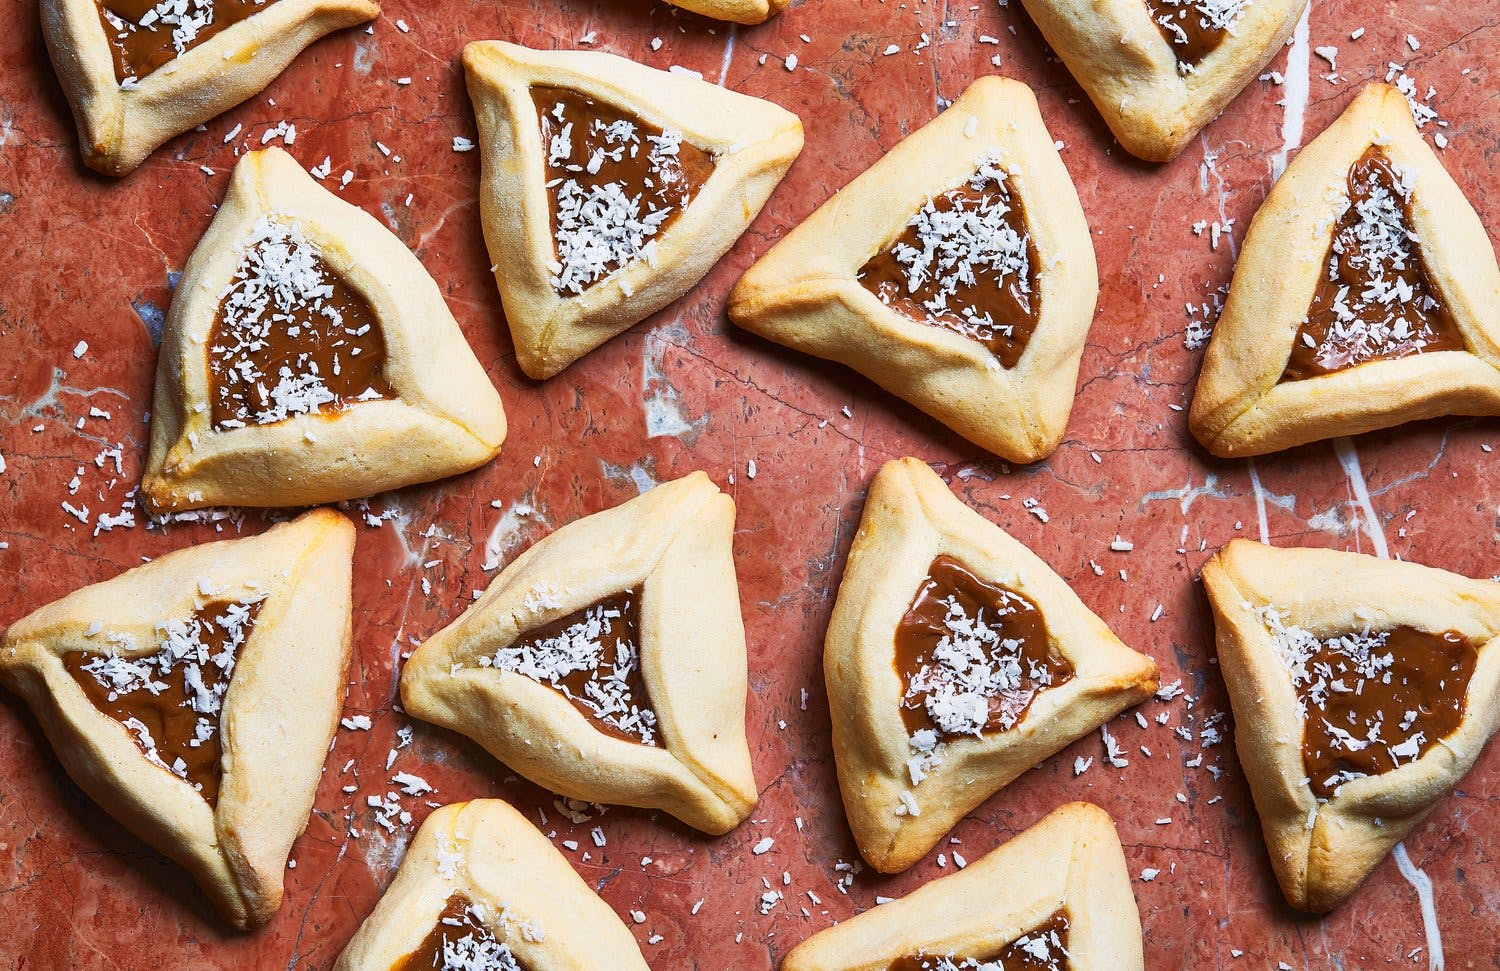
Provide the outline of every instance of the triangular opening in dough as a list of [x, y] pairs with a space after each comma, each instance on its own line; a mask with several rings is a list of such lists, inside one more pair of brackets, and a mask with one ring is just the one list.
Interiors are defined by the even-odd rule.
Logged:
[[73, 109], [86, 165], [102, 173], [119, 176], [134, 170], [158, 145], [219, 115], [263, 90], [297, 55], [324, 35], [374, 18], [380, 13], [377, 0], [224, 0], [163, 11], [161, 5], [128, 0], [43, 0], [40, 6], [45, 36], [61, 85]]
[[544, 52], [488, 40], [467, 45], [463, 57], [480, 136], [482, 222], [521, 369], [534, 378], [548, 378], [607, 340], [670, 303], [692, 288], [745, 231], [802, 147], [801, 121], [784, 109], [686, 75], [654, 70], [615, 55], [576, 51]]
[[896, 146], [786, 236], [744, 275], [730, 296], [729, 315], [736, 324], [779, 343], [848, 365], [971, 440], [1010, 461], [1031, 462], [1051, 454], [1061, 439], [1071, 410], [1081, 354], [1098, 289], [1094, 252], [1077, 194], [1026, 85], [988, 76], [977, 81], [946, 111]]
[[690, 825], [712, 833], [724, 833], [744, 819], [757, 800], [745, 735], [746, 653], [731, 551], [734, 504], [700, 472], [656, 487], [623, 505], [573, 522], [538, 543], [497, 575], [483, 595], [458, 619], [428, 639], [410, 658], [401, 678], [402, 701], [410, 714], [468, 735], [527, 779], [571, 798], [666, 810]]
[[1204, 362], [1189, 417], [1194, 435], [1217, 456], [1246, 456], [1445, 414], [1500, 415], [1500, 269], [1478, 216], [1417, 131], [1403, 94], [1387, 84], [1367, 86], [1334, 123], [1297, 156], [1259, 209], [1241, 249], [1229, 295]]
[[1067, 804], [961, 871], [932, 881], [908, 896], [884, 904], [809, 938], [787, 955], [780, 971], [852, 971], [874, 967], [887, 971], [958, 971], [981, 966], [1056, 971], [1072, 967], [1107, 967], [1116, 971], [1140, 971], [1144, 966], [1141, 927], [1123, 852], [1112, 821], [1104, 811], [1088, 803]]
[[391, 885], [334, 965], [335, 971], [381, 968], [396, 971], [422, 971], [451, 966], [441, 960], [445, 950], [470, 959], [466, 967], [534, 969], [544, 967], [617, 968], [623, 971], [647, 971], [634, 937], [617, 916], [577, 874], [545, 836], [508, 804], [494, 798], [447, 805], [428, 817], [413, 840]]
[[1322, 912], [1338, 906], [1468, 770], [1495, 729], [1500, 668], [1500, 586], [1423, 566], [1339, 551], [1272, 547], [1236, 539], [1205, 565], [1202, 577], [1215, 614], [1218, 655], [1235, 713], [1237, 746], [1256, 804], [1274, 868], [1288, 902], [1299, 909]]
[[471, 470], [496, 455], [507, 430], [500, 398], [468, 346], [435, 283], [412, 254], [371, 216], [326, 192], [286, 152], [271, 149], [248, 154], [238, 163], [226, 200], [189, 262], [172, 303], [160, 351], [151, 447], [142, 490], [153, 509], [172, 511], [209, 505], [294, 506], [351, 499]]
[[1217, 117], [1250, 81], [1254, 80], [1289, 39], [1308, 0], [1120, 0], [1104, 4], [1091, 0], [1022, 0], [1044, 37], [1087, 93], [1122, 146], [1137, 157], [1162, 163], [1175, 158], [1203, 127]]
[[0, 643], [0, 679], [27, 700], [69, 774], [91, 797], [151, 846], [189, 869], [227, 921], [242, 929], [266, 923], [280, 905], [284, 867], [293, 841], [304, 829], [341, 706], [350, 647], [350, 585], [354, 529], [344, 516], [320, 509], [252, 538], [211, 543], [170, 553], [113, 579], [81, 589], [15, 622]]
[[1024, 772], [1157, 689], [1156, 663], [1123, 645], [1044, 562], [994, 524], [964, 505], [923, 462], [909, 458], [887, 463], [873, 481], [837, 598], [824, 649], [839, 781], [851, 827], [864, 857], [881, 872], [903, 871], [927, 853], [958, 820]]

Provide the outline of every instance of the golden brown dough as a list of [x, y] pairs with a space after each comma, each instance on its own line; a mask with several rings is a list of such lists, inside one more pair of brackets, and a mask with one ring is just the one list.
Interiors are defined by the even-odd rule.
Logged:
[[[779, 343], [848, 365], [970, 440], [1010, 461], [1033, 462], [1050, 454], [1062, 439], [1073, 402], [1079, 362], [1098, 293], [1097, 268], [1088, 228], [1072, 182], [1045, 127], [1029, 87], [1012, 79], [985, 76], [974, 82], [952, 106], [902, 142], [825, 203], [746, 272], [730, 295], [729, 316], [734, 323]], [[860, 282], [861, 269], [876, 255], [887, 250], [929, 200], [967, 184], [984, 161], [1006, 173], [1004, 181], [1020, 202], [1035, 261], [1038, 320], [1015, 365], [1007, 368], [981, 340], [915, 319], [885, 303]]]
[[[1157, 664], [1123, 644], [1054, 571], [1028, 549], [960, 501], [925, 463], [908, 458], [886, 463], [873, 481], [827, 631], [824, 662], [840, 788], [850, 824], [863, 856], [880, 872], [903, 871], [927, 853], [958, 820], [1027, 770], [1128, 707], [1145, 700], [1158, 686]], [[917, 745], [902, 717], [903, 683], [896, 666], [896, 630], [936, 557], [952, 557], [984, 581], [999, 584], [1033, 601], [1046, 623], [1049, 647], [1071, 664], [1072, 678], [1040, 691], [1017, 723], [1007, 729], [938, 740], [936, 764], [913, 765], [929, 748]]]
[[1141, 927], [1121, 844], [1110, 817], [1095, 805], [1079, 802], [1065, 805], [961, 871], [935, 879], [904, 898], [887, 903], [812, 936], [786, 955], [780, 971], [887, 971], [895, 960], [919, 956], [987, 957], [1048, 922], [1059, 910], [1067, 916], [1066, 958], [1069, 971], [1141, 971], [1144, 967]]
[[[351, 642], [351, 560], [355, 529], [345, 517], [327, 509], [313, 511], [255, 537], [210, 543], [170, 553], [112, 579], [80, 589], [14, 623], [0, 642], [0, 681], [26, 699], [69, 774], [101, 806], [144, 841], [189, 870], [224, 919], [240, 930], [267, 924], [281, 904], [287, 860], [292, 843], [305, 827], [341, 707]], [[208, 604], [227, 602], [259, 605], [238, 652], [219, 715], [222, 775], [214, 805], [185, 778], [149, 758], [127, 727], [96, 707], [64, 664], [69, 653], [140, 659], [162, 647], [165, 625], [184, 622]]]
[[[1275, 548], [1237, 538], [1206, 564], [1201, 575], [1214, 612], [1218, 655], [1235, 716], [1235, 743], [1257, 808], [1275, 872], [1288, 903], [1301, 910], [1325, 913], [1346, 900], [1385, 856], [1467, 772], [1500, 724], [1500, 586], [1415, 564], [1323, 549]], [[1303, 755], [1304, 724], [1288, 663], [1287, 637], [1303, 632], [1319, 639], [1366, 629], [1380, 632], [1403, 626], [1436, 633], [1455, 631], [1481, 645], [1468, 688], [1463, 719], [1455, 731], [1419, 757], [1386, 772], [1346, 781], [1325, 801], [1314, 796]]]
[[[1500, 274], [1493, 249], [1478, 216], [1414, 126], [1405, 97], [1389, 84], [1370, 84], [1355, 97], [1343, 114], [1295, 158], [1256, 214], [1239, 255], [1228, 298], [1207, 351], [1190, 412], [1192, 433], [1214, 454], [1227, 457], [1255, 456], [1330, 437], [1355, 434], [1439, 415], [1500, 415]], [[1348, 204], [1348, 171], [1373, 145], [1410, 177], [1410, 227], [1417, 235], [1426, 276], [1457, 326], [1467, 350], [1435, 350], [1393, 359], [1375, 360], [1303, 380], [1282, 380], [1300, 328], [1308, 313], [1334, 232], [1336, 215]]]

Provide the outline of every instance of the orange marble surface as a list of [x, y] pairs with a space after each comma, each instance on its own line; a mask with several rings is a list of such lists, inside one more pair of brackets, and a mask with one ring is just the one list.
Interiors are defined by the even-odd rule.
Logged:
[[[1126, 157], [1018, 5], [801, 1], [764, 27], [731, 29], [648, 0], [387, 1], [380, 21], [320, 41], [261, 96], [166, 146], [126, 180], [104, 180], [81, 168], [69, 114], [44, 52], [34, 0], [5, 0], [0, 22], [0, 456], [0, 625], [79, 586], [181, 545], [265, 527], [261, 514], [147, 529], [143, 521], [95, 534], [101, 513], [119, 514], [140, 476], [157, 332], [176, 277], [211, 217], [235, 158], [280, 121], [295, 125], [294, 156], [353, 176], [339, 194], [382, 218], [430, 269], [504, 397], [513, 430], [499, 459], [471, 475], [372, 499], [381, 526], [361, 526], [356, 557], [356, 655], [345, 711], [373, 718], [371, 731], [340, 731], [276, 921], [254, 935], [226, 934], [183, 874], [127, 834], [68, 781], [30, 714], [8, 694], [0, 702], [0, 966], [12, 968], [327, 968], [389, 880], [428, 804], [499, 794], [536, 819], [629, 924], [657, 969], [765, 969], [805, 936], [943, 873], [932, 856], [893, 880], [864, 873], [840, 893], [835, 864], [858, 859], [837, 797], [820, 665], [820, 641], [869, 478], [883, 460], [912, 453], [930, 461], [961, 495], [1048, 560], [1130, 645], [1154, 655], [1187, 696], [1149, 703], [1109, 725], [1131, 764], [1105, 769], [1098, 734], [1078, 742], [988, 801], [954, 832], [973, 859], [1069, 799], [1096, 801], [1117, 820], [1132, 872], [1161, 871], [1136, 885], [1150, 968], [1427, 968], [1432, 957], [1415, 886], [1387, 859], [1348, 905], [1321, 920], [1294, 915], [1278, 894], [1234, 748], [1197, 568], [1231, 536], [1389, 553], [1480, 577], [1500, 573], [1493, 421], [1438, 420], [1245, 462], [1216, 462], [1191, 443], [1183, 413], [1202, 354], [1185, 340], [1194, 307], [1227, 284], [1242, 231], [1269, 187], [1273, 165], [1325, 127], [1361, 85], [1400, 64], [1446, 125], [1443, 158], [1493, 235], [1500, 229], [1496, 106], [1500, 37], [1493, 3], [1316, 1], [1305, 30], [1270, 65], [1286, 82], [1256, 81], [1174, 163], [1157, 167]], [[1009, 469], [855, 375], [729, 329], [722, 308], [733, 279], [774, 240], [998, 59], [999, 70], [1034, 87], [1095, 232], [1102, 288], [1068, 436], [1055, 456], [1032, 467]], [[697, 835], [663, 815], [615, 808], [579, 824], [466, 740], [409, 720], [393, 706], [400, 655], [449, 619], [517, 552], [563, 523], [701, 467], [738, 501], [736, 552], [752, 670], [749, 728], [762, 802], [750, 821], [721, 840]], [[475, 137], [457, 56], [468, 39], [615, 51], [657, 66], [680, 65], [797, 111], [807, 125], [807, 149], [750, 231], [695, 292], [544, 384], [517, 370], [477, 222], [477, 154], [452, 151], [453, 136]], [[1500, 967], [1500, 750], [1493, 746], [1405, 845], [1430, 884], [1447, 968]], [[397, 770], [424, 776], [437, 792], [399, 800], [413, 822], [381, 829], [366, 797], [388, 793]], [[785, 897], [760, 913], [767, 884]]]

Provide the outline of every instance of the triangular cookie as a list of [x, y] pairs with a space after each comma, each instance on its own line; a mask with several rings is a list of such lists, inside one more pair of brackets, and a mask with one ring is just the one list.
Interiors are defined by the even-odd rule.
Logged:
[[375, 0], [196, 0], [181, 4], [144, 4], [136, 0], [41, 0], [40, 11], [48, 50], [75, 117], [85, 165], [114, 177], [128, 174], [162, 143], [207, 121], [262, 91], [306, 48], [326, 34], [375, 18], [381, 9]]
[[887, 462], [873, 479], [827, 632], [824, 661], [839, 781], [851, 827], [863, 856], [881, 873], [903, 871], [928, 852], [957, 821], [1022, 773], [1157, 690], [1158, 668], [1151, 659], [1126, 647], [1043, 560], [956, 498], [939, 477], [918, 459]]
[[466, 342], [433, 279], [400, 241], [371, 216], [322, 189], [287, 153], [275, 148], [247, 154], [237, 165], [224, 203], [187, 264], [168, 314], [158, 361], [150, 452], [141, 491], [153, 509], [172, 511], [215, 505], [300, 506], [357, 498], [470, 470], [496, 456], [507, 430], [500, 398]]
[[1403, 94], [1387, 84], [1366, 87], [1335, 122], [1295, 158], [1256, 214], [1239, 255], [1229, 295], [1204, 361], [1190, 415], [1193, 434], [1214, 454], [1229, 457], [1253, 455], [1440, 415], [1500, 415], [1500, 268], [1479, 217], [1417, 131]]
[[174, 552], [44, 606], [11, 626], [0, 641], [0, 680], [28, 702], [67, 771], [81, 788], [141, 839], [190, 871], [224, 919], [241, 929], [264, 925], [280, 906], [289, 847], [306, 826], [321, 772], [338, 720], [350, 650], [352, 525], [342, 515], [319, 509], [254, 537], [210, 543]]
[[959, 971], [971, 968], [1024, 968], [1033, 971], [1142, 971], [1144, 964], [1141, 925], [1121, 845], [1110, 816], [1093, 804], [1078, 802], [1063, 806], [961, 871], [936, 879], [907, 896], [882, 905], [813, 936], [794, 949], [779, 966], [782, 971]]
[[465, 48], [463, 58], [476, 115], [482, 155], [481, 212], [484, 232], [520, 367], [532, 378], [545, 379], [693, 288], [744, 232], [801, 149], [802, 125], [795, 115], [769, 102], [735, 93], [688, 75], [658, 71], [617, 56], [597, 52], [532, 50], [505, 42], [475, 42]]
[[1080, 357], [1099, 288], [1094, 253], [1079, 199], [1037, 109], [1031, 89], [1012, 79], [987, 77], [976, 80], [950, 108], [899, 144], [794, 229], [745, 274], [730, 296], [730, 320], [773, 341], [848, 365], [974, 442], [1010, 461], [1031, 462], [1050, 454], [1061, 440], [1072, 406]]
[[[391, 885], [334, 965], [334, 971], [431, 971], [435, 968], [515, 969], [611, 969], [648, 971], [635, 939], [611, 908], [583, 881], [551, 843], [511, 806], [495, 798], [446, 805], [429, 816], [416, 834]], [[453, 959], [441, 960], [445, 950]]]
[[657, 487], [615, 508], [577, 520], [542, 540], [504, 569], [465, 614], [427, 640], [409, 659], [401, 679], [402, 700], [409, 714], [466, 734], [527, 779], [571, 798], [665, 810], [697, 829], [720, 835], [741, 822], [757, 802], [745, 731], [747, 660], [731, 546], [735, 505], [701, 471]]
[[1409, 563], [1323, 549], [1280, 549], [1236, 539], [1206, 564], [1201, 575], [1215, 614], [1218, 656], [1234, 712], [1236, 744], [1257, 807], [1275, 871], [1287, 900], [1296, 908], [1320, 913], [1335, 908], [1466, 773], [1500, 723], [1500, 585]]
[[1171, 161], [1265, 66], [1289, 39], [1308, 0], [1022, 0], [1046, 40], [1087, 93], [1124, 149], [1141, 158], [1158, 162]]

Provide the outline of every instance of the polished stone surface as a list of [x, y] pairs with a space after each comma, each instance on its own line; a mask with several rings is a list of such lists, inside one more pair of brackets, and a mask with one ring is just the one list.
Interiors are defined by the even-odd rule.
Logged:
[[[430, 804], [500, 794], [531, 814], [629, 924], [656, 968], [764, 969], [806, 935], [945, 872], [932, 857], [893, 880], [863, 874], [841, 894], [835, 864], [858, 859], [837, 797], [819, 658], [821, 637], [868, 481], [883, 460], [912, 453], [932, 462], [962, 496], [1051, 562], [1128, 643], [1153, 655], [1188, 694], [1112, 722], [1130, 766], [1107, 770], [1098, 734], [1082, 740], [993, 798], [956, 829], [957, 851], [972, 860], [1068, 799], [1094, 800], [1117, 819], [1132, 872], [1161, 871], [1136, 883], [1150, 969], [1428, 967], [1419, 895], [1389, 859], [1346, 906], [1322, 920], [1296, 916], [1280, 900], [1233, 746], [1197, 568], [1231, 536], [1389, 553], [1482, 577], [1500, 572], [1493, 421], [1439, 420], [1246, 462], [1215, 462], [1190, 442], [1183, 411], [1203, 352], [1186, 347], [1187, 313], [1228, 283], [1236, 248], [1281, 159], [1332, 120], [1359, 86], [1401, 63], [1448, 126], [1442, 157], [1495, 235], [1500, 223], [1495, 157], [1500, 34], [1490, 4], [1316, 2], [1307, 31], [1271, 64], [1287, 81], [1257, 81], [1173, 164], [1152, 167], [1126, 157], [1018, 5], [803, 1], [764, 27], [731, 29], [644, 0], [544, 3], [389, 0], [372, 33], [357, 28], [319, 42], [262, 96], [168, 145], [122, 182], [95, 177], [80, 166], [71, 121], [43, 50], [34, 3], [14, 0], [0, 9], [0, 266], [0, 625], [78, 586], [190, 542], [264, 528], [264, 516], [93, 533], [102, 513], [117, 515], [140, 475], [157, 330], [175, 278], [212, 215], [235, 157], [283, 120], [297, 129], [291, 151], [309, 168], [330, 158], [329, 186], [353, 172], [341, 195], [383, 218], [432, 271], [505, 399], [513, 431], [499, 460], [470, 475], [372, 500], [383, 525], [360, 528], [356, 568], [356, 654], [345, 714], [369, 713], [372, 731], [340, 730], [278, 919], [259, 934], [225, 934], [188, 881], [79, 794], [19, 701], [0, 700], [0, 967], [326, 968], [370, 909]], [[853, 374], [729, 329], [722, 310], [731, 282], [771, 242], [1000, 57], [999, 70], [1033, 85], [1094, 227], [1103, 289], [1066, 441], [1051, 459], [1010, 470]], [[393, 705], [398, 656], [454, 616], [501, 564], [559, 525], [701, 467], [738, 501], [736, 551], [751, 655], [750, 735], [763, 799], [752, 820], [722, 840], [702, 837], [661, 815], [617, 808], [578, 823], [467, 741], [409, 720]], [[808, 148], [746, 237], [691, 295], [542, 385], [516, 369], [477, 222], [477, 154], [452, 151], [454, 136], [475, 136], [457, 58], [465, 40], [500, 37], [546, 48], [584, 40], [657, 66], [681, 65], [800, 113]], [[1406, 843], [1430, 881], [1448, 968], [1495, 968], [1500, 907], [1500, 753], [1494, 746]], [[398, 770], [425, 777], [437, 791], [398, 800], [413, 822], [382, 829], [366, 799], [392, 792]], [[767, 888], [784, 895], [761, 914]]]

